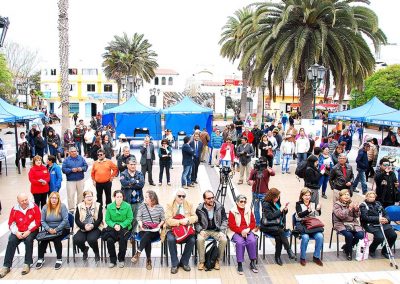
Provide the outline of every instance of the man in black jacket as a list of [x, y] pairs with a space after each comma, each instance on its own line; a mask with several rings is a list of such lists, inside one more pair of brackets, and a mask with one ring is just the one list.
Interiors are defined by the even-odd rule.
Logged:
[[354, 192], [358, 192], [357, 187], [358, 183], [361, 182], [362, 189], [363, 195], [364, 193], [365, 195], [368, 190], [366, 179], [366, 170], [367, 172], [369, 166], [367, 153], [370, 148], [370, 144], [368, 143], [364, 143], [363, 148], [359, 150], [358, 155], [356, 159], [357, 168], [357, 172], [358, 172], [353, 184]]
[[334, 190], [334, 202], [336, 202], [339, 196], [339, 191], [343, 189], [348, 189], [352, 196], [352, 184], [354, 177], [353, 171], [351, 166], [347, 162], [347, 158], [345, 154], [341, 153], [338, 158], [338, 162], [332, 169], [330, 173], [330, 178], [329, 180], [332, 190]]
[[132, 157], [135, 161], [136, 159], [135, 155], [134, 155], [130, 153], [130, 149], [128, 146], [124, 146], [122, 150], [122, 155], [119, 156], [117, 160], [117, 164], [119, 172], [121, 173], [125, 170], [127, 169], [127, 160]]
[[152, 173], [152, 168], [153, 162], [155, 159], [154, 145], [151, 143], [150, 138], [149, 136], [145, 136], [144, 142], [140, 149], [141, 157], [140, 161], [141, 167], [141, 171], [145, 179], [146, 172], [148, 172], [148, 181], [150, 185], [155, 186], [155, 183], [153, 182]]
[[312, 194], [311, 198], [311, 202], [316, 203], [314, 204], [319, 204], [319, 190], [320, 186], [319, 182], [321, 175], [321, 174], [318, 168], [318, 160], [317, 156], [313, 155], [311, 155], [311, 156], [307, 158], [307, 166], [304, 179], [304, 185], [305, 187], [310, 189]]
[[377, 197], [376, 200], [380, 202], [385, 209], [388, 206], [394, 205], [397, 200], [399, 193], [397, 188], [399, 184], [395, 173], [393, 171], [388, 158], [382, 158], [379, 163], [381, 168], [377, 171], [375, 176], [376, 190]]
[[254, 127], [251, 132], [252, 132], [254, 138], [252, 144], [253, 148], [255, 151], [255, 155], [258, 159], [259, 155], [259, 150], [258, 145], [260, 142], [261, 138], [263, 134], [261, 130], [261, 129], [258, 128], [258, 124], [256, 123], [255, 122]]
[[205, 240], [209, 237], [211, 237], [219, 242], [218, 249], [219, 247], [219, 257], [216, 262], [214, 269], [219, 270], [220, 268], [219, 259], [224, 255], [224, 251], [227, 243], [226, 231], [228, 222], [225, 210], [221, 203], [220, 203], [214, 199], [214, 192], [208, 190], [203, 193], [203, 198], [204, 202], [199, 204], [198, 208], [196, 210], [196, 214], [198, 217], [198, 221], [195, 225], [195, 229], [197, 234], [197, 246], [199, 255], [199, 259], [198, 270], [204, 270], [205, 254]]

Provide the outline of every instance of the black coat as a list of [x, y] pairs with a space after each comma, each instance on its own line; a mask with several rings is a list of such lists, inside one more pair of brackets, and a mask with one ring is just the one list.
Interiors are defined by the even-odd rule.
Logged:
[[382, 213], [382, 217], [388, 219], [389, 223], [383, 225], [384, 230], [391, 228], [390, 221], [390, 219], [379, 201], [375, 201], [371, 203], [367, 202], [362, 202], [360, 205], [360, 213], [361, 211], [360, 220], [361, 224], [366, 231], [372, 233], [376, 232], [380, 229], [379, 214], [380, 210]]
[[382, 203], [393, 203], [393, 204], [397, 201], [398, 189], [394, 186], [397, 181], [397, 179], [396, 174], [392, 171], [387, 174], [385, 171], [378, 170], [375, 175], [376, 190], [376, 194], [377, 194], [376, 200]]
[[311, 189], [316, 189], [317, 191], [320, 187], [319, 182], [321, 175], [321, 173], [313, 166], [308, 166], [305, 173], [304, 182], [304, 186]]
[[[276, 206], [273, 202], [269, 202], [263, 201], [262, 206], [262, 214], [264, 219], [266, 217], [267, 221], [270, 221], [275, 222], [269, 225], [267, 224], [266, 226], [261, 223], [260, 229], [262, 232], [271, 233], [276, 232], [279, 228], [283, 228], [285, 227], [286, 219], [286, 215], [288, 211], [285, 211], [281, 212]], [[281, 206], [280, 201], [279, 199], [277, 203], [280, 208]], [[277, 219], [281, 222], [279, 224], [275, 224]]]

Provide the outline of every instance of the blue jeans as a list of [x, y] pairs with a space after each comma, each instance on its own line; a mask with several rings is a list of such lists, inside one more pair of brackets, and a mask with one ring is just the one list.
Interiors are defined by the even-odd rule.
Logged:
[[297, 164], [298, 166], [301, 162], [306, 161], [307, 157], [307, 153], [297, 153]]
[[357, 169], [358, 172], [356, 177], [353, 183], [353, 188], [357, 188], [358, 183], [361, 182], [362, 191], [364, 194], [368, 191], [366, 179], [366, 174], [365, 170]]
[[75, 146], [77, 149], [80, 156], [81, 154], [81, 148], [82, 142], [78, 141], [75, 142]]
[[275, 165], [280, 165], [281, 154], [280, 149], [276, 149], [274, 157], [275, 161]]
[[282, 173], [289, 172], [290, 160], [292, 155], [290, 154], [284, 154], [283, 156], [282, 169]]
[[185, 247], [182, 255], [180, 261], [179, 260], [177, 254], [177, 246], [176, 239], [172, 232], [173, 231], [169, 231], [166, 236], [170, 253], [171, 259], [171, 266], [174, 267], [178, 267], [179, 263], [183, 265], [188, 265], [191, 255], [192, 252], [196, 242], [196, 239], [194, 235], [190, 236], [181, 243], [185, 243]]
[[328, 175], [322, 174], [324, 175], [321, 175], [319, 182], [320, 188], [322, 185], [322, 195], [325, 195], [327, 187], [327, 186], [329, 179], [329, 175]]
[[191, 177], [192, 169], [192, 165], [188, 165], [190, 166], [183, 166], [183, 171], [181, 179], [181, 182], [182, 186], [186, 186], [191, 184]]
[[262, 207], [262, 202], [264, 199], [266, 195], [267, 194], [258, 194], [253, 192], [252, 195], [252, 201], [254, 208], [254, 213], [256, 224], [256, 226], [260, 226], [260, 222], [261, 218], [260, 213], [260, 207]]
[[322, 247], [323, 245], [323, 234], [320, 232], [312, 234], [302, 234], [301, 237], [301, 251], [300, 255], [301, 259], [306, 259], [306, 254], [308, 243], [310, 239], [310, 237], [314, 239], [315, 241], [315, 248], [313, 256], [316, 258], [320, 259]]
[[363, 231], [353, 232], [345, 230], [340, 231], [340, 232], [345, 238], [345, 247], [344, 249], [346, 253], [350, 253], [352, 252], [352, 248], [358, 243], [358, 241], [363, 239], [364, 237], [364, 233]]

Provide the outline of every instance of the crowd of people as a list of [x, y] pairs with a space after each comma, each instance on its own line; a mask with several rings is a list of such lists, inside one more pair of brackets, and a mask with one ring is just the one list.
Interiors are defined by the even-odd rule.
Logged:
[[[237, 273], [243, 274], [244, 255], [246, 248], [250, 260], [249, 267], [252, 272], [258, 273], [257, 263], [258, 239], [263, 234], [275, 238], [275, 262], [282, 266], [281, 253], [283, 247], [291, 260], [295, 256], [288, 242], [289, 230], [286, 225], [290, 204], [281, 204], [281, 192], [276, 188], [269, 188], [269, 182], [276, 174], [276, 166], [281, 166], [281, 174], [290, 174], [290, 160], [297, 159], [297, 169], [304, 167], [304, 186], [300, 191], [292, 218], [294, 227], [301, 239], [300, 252], [300, 264], [305, 267], [307, 246], [310, 239], [316, 241], [312, 261], [323, 267], [321, 254], [324, 240], [322, 225], [309, 230], [308, 221], [320, 222], [321, 210], [320, 196], [327, 199], [326, 191], [329, 184], [333, 192], [333, 227], [345, 237], [345, 244], [342, 248], [348, 260], [352, 260], [354, 248], [367, 232], [375, 235], [370, 247], [370, 256], [375, 257], [376, 247], [385, 240], [382, 231], [378, 230], [381, 224], [389, 246], [393, 246], [397, 236], [390, 225], [390, 220], [384, 209], [400, 201], [399, 184], [390, 160], [385, 157], [377, 161], [378, 143], [372, 139], [362, 145], [356, 160], [357, 172], [356, 177], [346, 155], [352, 148], [352, 129], [337, 126], [330, 133], [323, 129], [322, 145], [315, 145], [314, 135], [301, 128], [298, 132], [289, 118], [287, 122], [272, 120], [270, 126], [255, 124], [251, 131], [238, 116], [234, 121], [223, 129], [215, 127], [211, 134], [195, 125], [193, 135], [183, 138], [181, 187], [175, 191], [173, 200], [164, 206], [160, 203], [156, 192], [152, 190], [143, 191], [146, 174], [149, 185], [156, 186], [153, 177], [153, 166], [156, 159], [156, 149], [150, 136], [146, 136], [140, 148], [140, 161], [132, 154], [126, 136], [121, 134], [117, 143], [113, 146], [113, 130], [111, 125], [99, 131], [93, 123], [86, 127], [81, 119], [73, 131], [66, 131], [62, 140], [48, 123], [40, 132], [34, 124], [25, 139], [25, 133], [21, 133], [18, 156], [24, 168], [28, 157], [32, 157], [32, 166], [29, 171], [33, 202], [25, 192], [17, 195], [17, 204], [12, 208], [9, 219], [10, 234], [0, 278], [6, 276], [10, 271], [17, 246], [24, 241], [26, 254], [22, 275], [28, 274], [33, 263], [32, 257], [33, 243], [36, 238], [40, 248], [35, 268], [40, 270], [45, 264], [45, 254], [49, 242], [53, 242], [57, 258], [54, 269], [62, 268], [62, 240], [73, 230], [73, 241], [83, 254], [83, 260], [87, 260], [89, 247], [93, 250], [95, 262], [100, 262], [98, 240], [102, 239], [106, 243], [109, 254], [109, 267], [124, 267], [127, 248], [129, 240], [139, 240], [139, 245], [131, 260], [136, 266], [144, 249], [146, 257], [146, 270], [152, 270], [152, 243], [159, 241], [166, 241], [171, 259], [171, 273], [176, 274], [180, 268], [190, 272], [189, 260], [195, 245], [199, 253], [198, 270], [210, 269], [207, 264], [205, 243], [211, 239], [218, 242], [218, 251], [213, 268], [218, 270], [228, 242], [235, 243], [237, 266]], [[203, 162], [213, 167], [228, 168], [239, 172], [238, 184], [248, 184], [252, 189], [252, 200], [248, 204], [246, 195], [239, 194], [232, 209], [226, 212], [223, 204], [217, 201], [213, 190], [207, 190], [202, 194], [203, 201], [197, 207], [186, 198], [189, 187], [195, 187], [199, 180], [198, 173], [199, 165]], [[171, 187], [171, 177], [174, 137], [168, 128], [157, 151], [159, 160], [159, 186], [162, 186], [164, 170], [166, 174], [166, 185]], [[89, 170], [87, 158], [93, 159], [90, 176], [96, 192], [84, 189], [84, 173]], [[360, 204], [351, 200], [359, 182], [366, 199]], [[64, 173], [66, 180], [67, 204], [61, 201], [59, 193]], [[376, 187], [375, 192], [368, 188], [366, 179], [373, 176]], [[182, 256], [178, 259], [177, 244], [186, 243]], [[112, 182], [117, 177], [121, 188], [112, 192]], [[191, 232], [182, 237], [178, 232], [182, 226]], [[396, 135], [390, 134], [384, 143], [392, 143]], [[381, 255], [388, 258], [388, 251], [384, 248]], [[253, 158], [260, 158], [253, 168]], [[140, 171], [136, 169], [138, 162], [142, 166]], [[43, 159], [47, 153], [46, 167]], [[375, 163], [380, 166], [374, 171]], [[115, 245], [118, 241], [118, 255]]]

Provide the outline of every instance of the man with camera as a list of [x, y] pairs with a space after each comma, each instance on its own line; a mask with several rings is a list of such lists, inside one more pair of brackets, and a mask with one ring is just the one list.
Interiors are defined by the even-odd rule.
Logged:
[[254, 153], [254, 152], [253, 148], [251, 144], [247, 143], [248, 141], [247, 137], [242, 137], [241, 140], [241, 144], [238, 146], [237, 151], [237, 156], [239, 157], [240, 169], [240, 177], [238, 183], [239, 184], [243, 184], [244, 171], [245, 172], [246, 170], [246, 180], [248, 179], [251, 165], [251, 158], [253, 157]]
[[275, 176], [275, 172], [272, 168], [267, 166], [267, 162], [265, 157], [260, 157], [260, 159], [255, 163], [254, 167], [255, 168], [251, 170], [248, 181], [251, 186], [252, 184], [252, 194], [253, 198], [252, 202], [254, 207], [254, 213], [256, 222], [256, 226], [259, 227], [261, 218], [260, 214], [260, 210], [261, 204], [265, 197], [269, 189], [269, 181], [271, 176]]
[[393, 170], [390, 162], [388, 158], [382, 158], [379, 163], [381, 167], [377, 171], [375, 177], [377, 200], [381, 203], [384, 208], [393, 205], [400, 200], [400, 193], [397, 189], [399, 185], [396, 175]]

